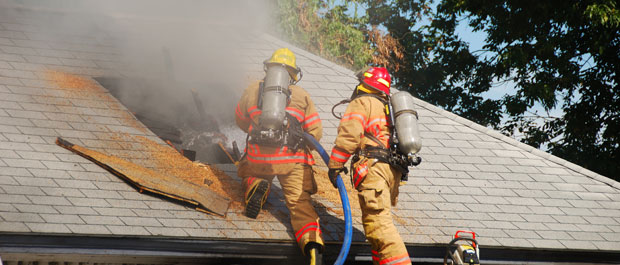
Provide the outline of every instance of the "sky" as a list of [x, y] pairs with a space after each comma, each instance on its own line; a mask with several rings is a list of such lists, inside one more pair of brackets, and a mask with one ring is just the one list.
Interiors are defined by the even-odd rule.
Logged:
[[[482, 49], [485, 42], [486, 34], [483, 32], [476, 32], [470, 27], [465, 23], [461, 23], [457, 28], [456, 32], [461, 39], [469, 43], [469, 50], [474, 51]], [[502, 97], [507, 94], [515, 91], [515, 84], [512, 82], [508, 82], [502, 85], [494, 87], [490, 90], [482, 94], [483, 97], [493, 99], [498, 99]], [[559, 108], [557, 107], [549, 112], [551, 116], [561, 116], [564, 112]], [[536, 104], [532, 109], [532, 111], [537, 111], [541, 114], [545, 114], [545, 111], [541, 104]]]
[[[483, 32], [476, 32], [465, 23], [462, 23], [457, 26], [456, 32], [461, 39], [469, 44], [469, 51], [481, 50], [485, 42], [486, 34]], [[492, 87], [490, 90], [481, 94], [482, 98], [496, 99], [500, 99], [507, 94], [512, 94], [516, 91], [514, 82], [507, 82], [501, 85]], [[548, 113], [540, 103], [535, 103], [533, 107], [527, 111], [543, 116], [560, 117], [564, 115], [564, 112], [561, 108], [561, 106], [557, 106], [549, 111]], [[517, 130], [512, 137], [518, 140], [523, 136]], [[503, 115], [501, 123], [503, 124], [509, 120], [507, 115]], [[534, 120], [540, 125], [544, 124], [542, 117]], [[548, 150], [547, 144], [544, 144], [539, 148], [544, 151]]]
[[[456, 33], [461, 39], [469, 44], [469, 51], [476, 51], [481, 49], [485, 43], [486, 33], [479, 31], [474, 31], [467, 23], [467, 21], [463, 21], [456, 27]], [[490, 90], [481, 94], [482, 98], [495, 99], [500, 99], [508, 94], [512, 94], [516, 92], [515, 83], [511, 82], [506, 82], [504, 84], [492, 87]], [[536, 113], [542, 116], [546, 116], [546, 112], [541, 104], [537, 103], [528, 111]], [[553, 117], [558, 117], [563, 116], [563, 110], [559, 106], [549, 111], [549, 115]], [[362, 14], [365, 10], [363, 6], [359, 5], [358, 6], [357, 14]], [[344, 0], [338, 0], [334, 2], [335, 5], [342, 4]], [[416, 29], [428, 23], [421, 23], [415, 26]], [[351, 8], [349, 11], [349, 15], [353, 15], [355, 9]], [[502, 119], [502, 123], [508, 121], [508, 117], [504, 116]], [[431, 5], [432, 10], [436, 8], [437, 1]], [[542, 119], [538, 119], [538, 123], [542, 123]], [[386, 30], [383, 26], [378, 28]], [[520, 136], [516, 135], [517, 140]], [[544, 150], [547, 147], [543, 147]]]

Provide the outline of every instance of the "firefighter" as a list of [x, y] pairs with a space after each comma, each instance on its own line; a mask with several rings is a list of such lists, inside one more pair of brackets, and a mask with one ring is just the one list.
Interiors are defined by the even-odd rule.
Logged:
[[303, 253], [317, 264], [321, 263], [321, 254], [324, 248], [319, 223], [319, 218], [311, 203], [311, 194], [318, 192], [311, 167], [315, 162], [303, 139], [303, 133], [307, 132], [319, 140], [322, 135], [322, 124], [315, 107], [308, 93], [299, 86], [295, 85], [301, 78], [301, 70], [296, 66], [294, 54], [287, 48], [282, 48], [275, 51], [271, 57], [264, 62], [265, 78], [250, 85], [245, 91], [236, 108], [236, 124], [248, 134], [245, 153], [238, 166], [238, 176], [243, 179], [245, 191], [245, 216], [256, 219], [268, 196], [272, 179], [277, 177], [282, 187], [286, 203], [291, 215], [291, 222], [297, 242]]
[[387, 69], [380, 67], [371, 67], [360, 72], [358, 76], [360, 83], [356, 88], [348, 106], [340, 121], [338, 132], [328, 165], [328, 175], [332, 183], [336, 188], [336, 176], [342, 172], [347, 172], [345, 164], [353, 154], [351, 165], [352, 185], [357, 189], [362, 215], [362, 219], [366, 237], [371, 244], [373, 264], [411, 264], [410, 258], [406, 248], [393, 222], [390, 210], [395, 205], [401, 178], [407, 169], [388, 163], [388, 152], [389, 141], [392, 133], [387, 123], [389, 117], [386, 117], [386, 107], [390, 89], [391, 79]]

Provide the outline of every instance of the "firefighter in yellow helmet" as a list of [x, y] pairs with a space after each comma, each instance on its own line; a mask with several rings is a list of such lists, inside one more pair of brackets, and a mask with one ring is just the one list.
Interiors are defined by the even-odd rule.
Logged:
[[328, 165], [329, 169], [328, 175], [335, 187], [335, 178], [341, 172], [346, 172], [345, 164], [352, 155], [351, 168], [352, 181], [353, 185], [358, 191], [359, 202], [362, 212], [362, 219], [366, 237], [371, 244], [373, 264], [411, 264], [410, 258], [406, 248], [393, 222], [390, 210], [392, 205], [396, 204], [398, 189], [404, 169], [388, 164], [388, 143], [392, 133], [387, 123], [386, 109], [390, 88], [391, 80], [388, 71], [381, 67], [369, 67], [358, 75], [360, 81], [340, 122], [338, 132]]
[[321, 256], [324, 246], [319, 225], [319, 218], [311, 203], [311, 194], [316, 193], [317, 188], [311, 167], [315, 162], [302, 136], [305, 131], [320, 140], [322, 134], [322, 124], [315, 107], [308, 93], [296, 84], [301, 79], [301, 70], [296, 65], [295, 56], [287, 47], [275, 51], [271, 57], [264, 62], [266, 74], [264, 79], [251, 84], [244, 92], [236, 108], [236, 124], [248, 134], [245, 153], [239, 164], [238, 176], [242, 178], [245, 190], [245, 215], [251, 218], [256, 218], [267, 198], [272, 179], [277, 176], [282, 188], [286, 203], [291, 215], [291, 223], [295, 233], [295, 238], [303, 253], [309, 257], [316, 264], [321, 264]]

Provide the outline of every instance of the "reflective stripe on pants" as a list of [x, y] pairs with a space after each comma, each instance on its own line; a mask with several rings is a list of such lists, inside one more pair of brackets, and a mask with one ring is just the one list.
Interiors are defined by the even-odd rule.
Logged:
[[316, 193], [317, 189], [313, 174], [312, 168], [306, 165], [298, 164], [288, 176], [277, 176], [282, 187], [285, 199], [286, 205], [290, 212], [291, 216], [291, 222], [298, 244], [302, 251], [307, 243], [314, 242], [324, 245], [319, 224], [319, 218], [311, 202], [311, 194]]
[[391, 206], [395, 201], [398, 191], [399, 181], [395, 181], [400, 179], [400, 173], [384, 163], [376, 163], [368, 168], [368, 173], [363, 181], [357, 186], [360, 205], [362, 212], [362, 219], [366, 237], [370, 243], [373, 251], [373, 263], [377, 265], [382, 265], [411, 264], [407, 250], [393, 222], [391, 214]]
[[[311, 202], [311, 195], [317, 192], [317, 187], [314, 178], [311, 166], [300, 164], [296, 164], [289, 174], [285, 175], [277, 175], [278, 179], [282, 187], [286, 205], [291, 215], [291, 224], [295, 232], [294, 236], [303, 253], [306, 244], [310, 242], [315, 242], [324, 246], [319, 223], [319, 217], [314, 208]], [[257, 176], [257, 178], [261, 178], [271, 182], [274, 176]], [[244, 178], [244, 182], [252, 183], [256, 179], [252, 177]]]

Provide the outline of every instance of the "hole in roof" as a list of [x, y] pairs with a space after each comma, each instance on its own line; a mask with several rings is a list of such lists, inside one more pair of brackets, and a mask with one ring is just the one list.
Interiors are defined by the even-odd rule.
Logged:
[[[235, 110], [231, 104], [236, 98], [234, 91], [222, 84], [184, 84], [171, 81], [153, 80], [138, 78], [97, 77], [93, 78], [104, 87], [126, 107], [139, 120], [155, 134], [191, 160], [209, 164], [220, 164], [233, 163], [223, 149], [235, 158], [233, 143], [238, 144], [238, 150], [243, 150], [245, 143], [245, 134], [234, 125], [234, 116], [229, 114]], [[217, 95], [205, 92], [217, 86]]]

